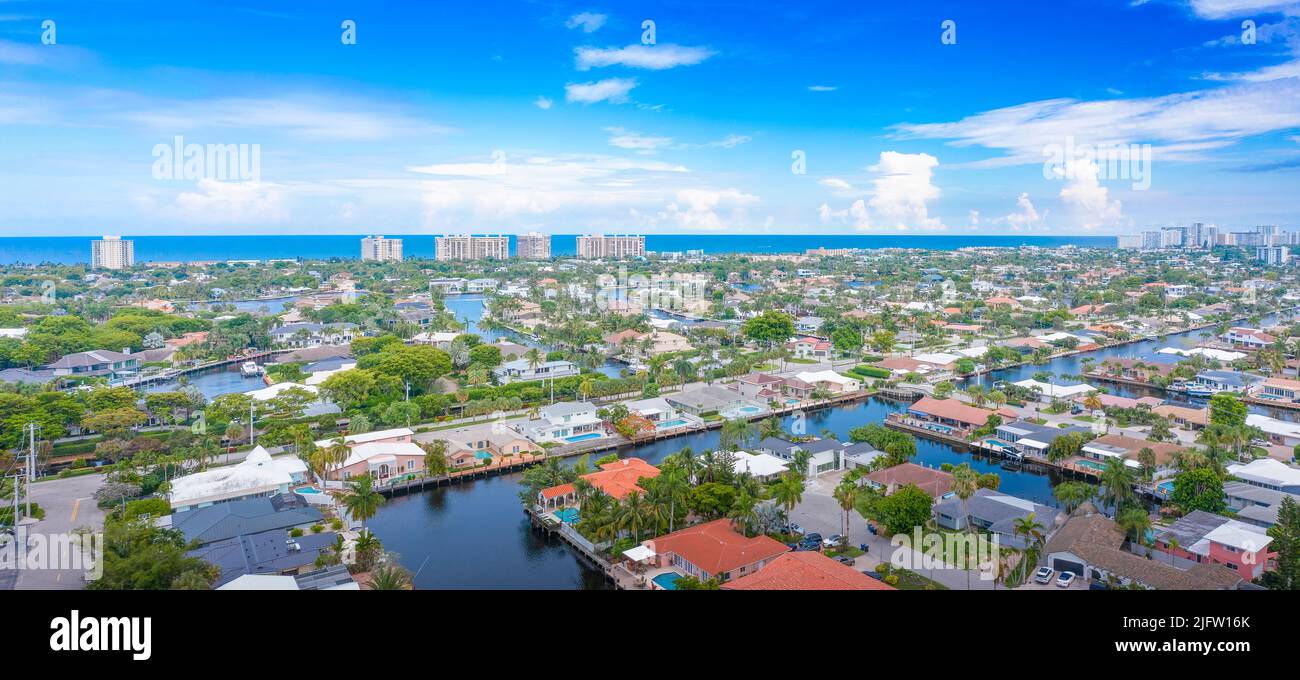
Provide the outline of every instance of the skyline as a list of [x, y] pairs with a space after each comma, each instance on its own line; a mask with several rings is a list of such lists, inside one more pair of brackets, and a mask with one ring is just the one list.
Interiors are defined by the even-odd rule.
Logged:
[[[0, 125], [13, 134], [0, 152], [0, 236], [162, 235], [544, 233], [1107, 236], [1199, 221], [1242, 230], [1264, 223], [1295, 229], [1300, 211], [1291, 195], [1300, 167], [1300, 3], [1269, 0], [1150, 1], [978, 8], [940, 2], [849, 15], [839, 3], [812, 3], [799, 10], [670, 3], [646, 12], [585, 3], [482, 3], [449, 18], [428, 7], [316, 3], [310, 12], [86, 3], [0, 2]], [[171, 147], [179, 136], [187, 143], [254, 147], [258, 182], [181, 178], [184, 172], [158, 173], [158, 147]], [[1047, 178], [1050, 150], [1105, 143], [1151, 153], [1142, 178], [1098, 178], [1105, 167], [1065, 164], [1062, 178]], [[343, 45], [344, 20], [354, 21], [356, 44]], [[1246, 19], [1254, 21], [1254, 44], [1242, 44]], [[956, 44], [943, 44], [947, 21], [955, 21]], [[644, 44], [646, 19], [654, 21], [654, 44]]]

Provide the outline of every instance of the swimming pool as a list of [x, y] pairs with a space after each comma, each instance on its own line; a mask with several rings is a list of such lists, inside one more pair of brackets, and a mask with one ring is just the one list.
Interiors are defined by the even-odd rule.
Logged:
[[579, 512], [577, 508], [563, 508], [563, 509], [555, 511], [555, 515], [562, 521], [567, 524], [576, 524], [579, 520]]
[[576, 442], [599, 438], [603, 436], [600, 432], [592, 432], [583, 434], [566, 437], [565, 440], [569, 442]]
[[659, 429], [664, 429], [682, 426], [688, 424], [688, 421], [684, 419], [679, 418], [676, 419], [659, 423], [655, 426]]
[[302, 494], [317, 494], [321, 493], [321, 491], [312, 486], [307, 486], [299, 489], [295, 489], [295, 493]]
[[1171, 494], [1174, 489], [1174, 485], [1173, 481], [1164, 481], [1157, 485], [1157, 490], [1167, 496], [1167, 495]]
[[763, 409], [750, 405], [729, 410], [720, 414], [727, 418], [732, 418], [756, 414], [762, 412]]
[[490, 460], [492, 456], [490, 452], [481, 450], [475, 452], [474, 457], [479, 460]]
[[1081, 466], [1091, 469], [1099, 471], [1105, 470], [1105, 465], [1095, 461], [1087, 460], [1081, 460], [1077, 462]]
[[674, 572], [666, 572], [655, 576], [652, 580], [664, 590], [677, 590], [675, 585], [676, 581], [684, 577], [680, 573]]

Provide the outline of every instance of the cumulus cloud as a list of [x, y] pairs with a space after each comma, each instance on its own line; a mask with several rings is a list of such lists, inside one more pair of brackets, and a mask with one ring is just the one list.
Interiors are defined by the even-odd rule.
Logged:
[[583, 83], [570, 83], [565, 85], [566, 95], [566, 101], [585, 104], [597, 103], [603, 101], [608, 101], [612, 103], [624, 103], [628, 101], [628, 94], [637, 84], [636, 79], [620, 78], [610, 78], [598, 81]]
[[590, 33], [594, 32], [603, 26], [607, 20], [607, 15], [598, 13], [588, 12], [582, 12], [571, 16], [566, 22], [566, 27], [571, 29], [576, 28], [580, 28], [585, 33]]
[[706, 47], [686, 46], [671, 44], [649, 45], [634, 44], [619, 48], [599, 48], [583, 46], [575, 48], [575, 67], [580, 70], [617, 65], [652, 70], [661, 70], [697, 64], [716, 54], [714, 50]]
[[1189, 0], [1188, 4], [1197, 16], [1208, 19], [1223, 19], [1235, 17], [1244, 17], [1263, 12], [1272, 12], [1297, 9], [1300, 4], [1293, 0]]
[[1044, 215], [1039, 214], [1027, 193], [1022, 192], [1016, 202], [1017, 210], [1005, 216], [1004, 220], [1013, 230], [1018, 231], [1037, 228], [1043, 224]]
[[177, 195], [173, 204], [161, 211], [187, 222], [213, 224], [241, 224], [256, 225], [280, 223], [289, 218], [284, 185], [261, 182], [226, 182], [208, 179], [198, 181], [194, 191], [186, 191]]
[[[681, 228], [694, 229], [717, 230], [741, 224], [747, 221], [745, 209], [759, 202], [759, 197], [733, 188], [721, 189], [684, 189], [676, 192], [675, 201], [671, 203], [659, 214], [659, 218], [670, 222]], [[724, 210], [728, 215], [718, 214]]]
[[554, 101], [544, 96], [538, 96], [534, 101], [534, 105], [543, 110], [549, 110], [553, 104]]
[[1070, 179], [1059, 195], [1063, 205], [1070, 209], [1079, 226], [1089, 229], [1120, 224], [1122, 219], [1122, 206], [1119, 200], [1109, 200], [1108, 189], [1099, 182], [1100, 169], [1093, 160], [1078, 160], [1068, 163], [1064, 170], [1065, 176]]
[[926, 153], [908, 154], [891, 151], [881, 152], [879, 163], [869, 168], [879, 174], [873, 183], [874, 191], [868, 205], [880, 226], [902, 228], [939, 228], [943, 226], [938, 218], [929, 216], [927, 203], [938, 198], [942, 192], [932, 181], [933, 169], [938, 166], [938, 159]]

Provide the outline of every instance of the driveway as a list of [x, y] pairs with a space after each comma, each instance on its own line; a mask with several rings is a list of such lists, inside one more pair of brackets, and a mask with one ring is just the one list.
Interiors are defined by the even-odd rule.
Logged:
[[[80, 527], [89, 527], [97, 531], [103, 531], [104, 513], [97, 506], [92, 494], [105, 482], [102, 474], [91, 474], [77, 477], [39, 482], [32, 486], [32, 500], [45, 511], [45, 518], [27, 526], [29, 546], [37, 535], [48, 537], [67, 534]], [[47, 590], [69, 589], [74, 590], [83, 588], [82, 570], [0, 570], [0, 589]]]

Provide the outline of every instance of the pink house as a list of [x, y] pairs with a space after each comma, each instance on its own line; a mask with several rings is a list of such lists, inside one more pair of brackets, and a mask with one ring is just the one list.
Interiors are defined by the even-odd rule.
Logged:
[[1203, 564], [1220, 564], [1247, 580], [1254, 580], [1266, 571], [1275, 567], [1276, 553], [1267, 549], [1273, 539], [1260, 527], [1211, 513], [1198, 510], [1187, 514], [1156, 534], [1154, 549], [1177, 558]]
[[[408, 427], [345, 436], [343, 441], [350, 449], [350, 453], [342, 465], [326, 474], [331, 481], [344, 481], [364, 475], [370, 475], [379, 484], [390, 483], [423, 470], [425, 452], [420, 446], [412, 441], [413, 433]], [[315, 442], [318, 447], [332, 447], [338, 439], [328, 439]]]

